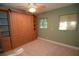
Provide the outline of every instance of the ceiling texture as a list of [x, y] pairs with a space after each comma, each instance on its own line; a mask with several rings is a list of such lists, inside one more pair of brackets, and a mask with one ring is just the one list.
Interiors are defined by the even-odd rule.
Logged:
[[[42, 5], [41, 4], [45, 7], [39, 10], [38, 12], [38, 9], [36, 13], [38, 14], [41, 13], [55, 9], [60, 8], [66, 6], [72, 5], [74, 3], [36, 3], [38, 4]], [[0, 3], [0, 7], [10, 8], [17, 9], [19, 10], [28, 12], [28, 8], [27, 7], [28, 3]]]

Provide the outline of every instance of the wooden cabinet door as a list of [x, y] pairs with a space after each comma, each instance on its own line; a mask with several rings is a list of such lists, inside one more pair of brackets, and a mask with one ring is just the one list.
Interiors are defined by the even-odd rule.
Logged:
[[17, 47], [24, 44], [29, 42], [30, 41], [34, 40], [34, 31], [33, 20], [33, 16], [31, 15], [21, 14], [23, 13], [10, 12], [10, 19], [11, 31], [10, 29], [11, 33], [11, 39], [13, 48]]
[[2, 47], [3, 51], [7, 51], [11, 49], [11, 44], [10, 37], [4, 37], [4, 39], [3, 37], [1, 41], [2, 43]]

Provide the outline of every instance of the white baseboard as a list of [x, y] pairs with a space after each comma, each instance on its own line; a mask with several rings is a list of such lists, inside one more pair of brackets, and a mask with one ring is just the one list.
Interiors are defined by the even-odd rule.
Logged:
[[38, 37], [38, 39], [44, 40], [54, 44], [57, 44], [63, 46], [74, 49], [79, 50], [79, 47], [72, 46], [67, 44], [62, 43], [50, 40], [44, 38]]

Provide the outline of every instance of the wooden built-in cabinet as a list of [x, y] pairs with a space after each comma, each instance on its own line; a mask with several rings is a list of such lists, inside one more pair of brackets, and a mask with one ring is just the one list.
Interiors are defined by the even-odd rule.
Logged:
[[34, 40], [34, 27], [33, 23], [34, 25], [33, 20], [33, 16], [32, 15], [22, 14], [24, 13], [12, 12], [11, 10], [10, 15], [10, 20], [11, 32], [11, 36], [13, 45], [13, 49], [14, 48], [21, 45], [33, 40]]
[[10, 34], [10, 31], [9, 26], [10, 28], [9, 24], [9, 21], [8, 14], [9, 16], [8, 11], [9, 10], [0, 10], [0, 52], [3, 51], [7, 51], [11, 49]]
[[[0, 19], [0, 50], [1, 48], [4, 52], [5, 51], [18, 47], [31, 41], [35, 40], [37, 35], [36, 34], [35, 20], [36, 20], [34, 15], [30, 14], [28, 14], [20, 12], [15, 11], [8, 9], [10, 10], [5, 10], [8, 12], [4, 12], [4, 10], [1, 10], [0, 13], [1, 18]], [[7, 15], [5, 16], [7, 17], [4, 17], [5, 15], [2, 14], [2, 12]]]

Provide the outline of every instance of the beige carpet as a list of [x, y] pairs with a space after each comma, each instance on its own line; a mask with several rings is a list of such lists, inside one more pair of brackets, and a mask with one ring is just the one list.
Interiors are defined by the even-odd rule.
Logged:
[[25, 56], [79, 56], [79, 50], [74, 49], [70, 48], [69, 48], [55, 44], [51, 43], [50, 42], [38, 39], [36, 40], [35, 40], [29, 43], [15, 49], [2, 54], [3, 55], [12, 55]]

